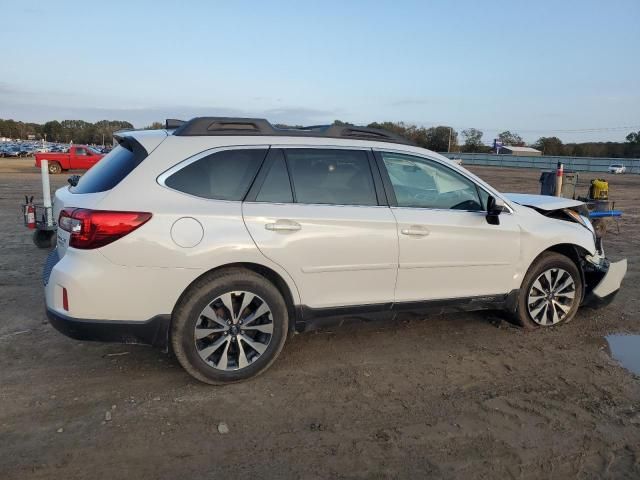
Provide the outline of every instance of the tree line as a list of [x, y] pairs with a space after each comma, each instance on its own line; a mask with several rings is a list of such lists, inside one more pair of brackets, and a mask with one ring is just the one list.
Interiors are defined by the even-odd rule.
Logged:
[[39, 140], [43, 139], [52, 142], [68, 143], [72, 141], [77, 144], [98, 144], [111, 143], [114, 131], [134, 128], [131, 122], [115, 120], [103, 120], [93, 123], [77, 120], [50, 121], [42, 124], [0, 119], [0, 137], [25, 140], [31, 137]]
[[[541, 151], [545, 155], [594, 157], [640, 158], [640, 131], [629, 133], [625, 138], [626, 142], [599, 142], [563, 143], [561, 139], [555, 136], [538, 138], [535, 142], [527, 145], [519, 134], [508, 130], [499, 133], [495, 138], [504, 145], [516, 146], [529, 146]], [[407, 138], [422, 147], [439, 152], [489, 153], [493, 151], [493, 140], [489, 146], [483, 142], [482, 138], [484, 134], [481, 130], [474, 128], [463, 129], [460, 133], [462, 142], [458, 143], [458, 132], [450, 126], [440, 126], [427, 128], [408, 125], [402, 122], [375, 122], [367, 126], [374, 128], [382, 128]], [[340, 125], [345, 122], [337, 121]]]
[[[463, 129], [459, 134], [452, 126], [420, 127], [402, 122], [372, 122], [367, 127], [386, 130], [406, 138], [420, 146], [438, 152], [489, 153], [493, 151], [493, 139], [489, 146], [483, 142], [483, 132], [475, 128]], [[640, 131], [628, 133], [624, 142], [598, 142], [564, 143], [557, 137], [542, 137], [528, 145], [541, 151], [543, 155], [564, 156], [591, 157], [640, 158]], [[499, 133], [495, 138], [504, 145], [517, 146], [528, 146], [518, 133], [507, 130]], [[353, 124], [339, 120], [335, 120], [334, 125], [353, 125]]]
[[[135, 128], [128, 121], [112, 120], [103, 120], [93, 123], [77, 120], [50, 121], [42, 124], [0, 119], [0, 137], [27, 139], [32, 135], [37, 139], [45, 139], [49, 141], [67, 143], [71, 141], [78, 144], [99, 144], [110, 143], [113, 133], [118, 130]], [[448, 152], [490, 153], [493, 147], [483, 141], [484, 132], [475, 128], [462, 129], [459, 133], [455, 128], [448, 126], [422, 127], [402, 122], [372, 122], [367, 127], [386, 130], [408, 139], [419, 146], [438, 152]], [[624, 142], [598, 142], [564, 143], [557, 137], [542, 137], [528, 145], [541, 151], [546, 155], [597, 157], [640, 158], [640, 131], [628, 133]], [[505, 145], [522, 146], [527, 145], [519, 134], [508, 130], [499, 133], [496, 138]], [[145, 128], [156, 129], [164, 128], [164, 123], [154, 122]], [[353, 124], [335, 119], [334, 125], [348, 126]], [[290, 125], [278, 124], [277, 127], [287, 127]]]

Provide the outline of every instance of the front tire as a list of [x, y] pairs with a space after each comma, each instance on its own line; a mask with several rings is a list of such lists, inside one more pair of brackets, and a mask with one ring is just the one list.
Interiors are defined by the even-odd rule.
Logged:
[[575, 316], [582, 300], [582, 293], [583, 287], [580, 273], [575, 263], [569, 258], [561, 254], [553, 252], [545, 252], [536, 259], [525, 276], [519, 295], [516, 316], [516, 320], [523, 328], [530, 329], [553, 326], [571, 321]]
[[273, 284], [260, 275], [246, 269], [230, 269], [206, 275], [189, 288], [174, 311], [171, 330], [171, 343], [175, 354], [182, 367], [195, 378], [205, 383], [216, 385], [241, 381], [258, 375], [266, 370], [275, 360], [283, 348], [287, 336], [289, 319], [287, 306], [281, 294]]

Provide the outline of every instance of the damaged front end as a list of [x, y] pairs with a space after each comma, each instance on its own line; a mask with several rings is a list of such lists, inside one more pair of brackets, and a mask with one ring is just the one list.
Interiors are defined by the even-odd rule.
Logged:
[[507, 198], [517, 203], [532, 208], [546, 217], [577, 223], [590, 231], [593, 236], [595, 251], [593, 255], [578, 247], [574, 248], [583, 274], [584, 292], [582, 305], [590, 306], [595, 308], [607, 305], [612, 301], [618, 292], [627, 270], [627, 259], [611, 262], [604, 256], [603, 239], [604, 231], [600, 228], [596, 228], [589, 219], [589, 212], [584, 202], [556, 197], [552, 197], [537, 195], [507, 194]]
[[614, 299], [620, 288], [623, 279], [626, 274], [627, 268], [627, 260], [625, 259], [612, 263], [603, 256], [598, 257], [588, 255], [584, 257], [583, 265], [583, 269], [585, 281], [585, 295], [583, 301], [583, 305], [589, 306], [595, 308], [607, 305]]
[[603, 245], [603, 234], [602, 230], [595, 228], [589, 218], [586, 204], [543, 212], [546, 216], [575, 222], [585, 227], [592, 233], [596, 250], [592, 256], [586, 252], [579, 256], [583, 274], [584, 288], [583, 305], [595, 308], [608, 305], [615, 297], [619, 290], [627, 269], [627, 259], [612, 263], [605, 256]]

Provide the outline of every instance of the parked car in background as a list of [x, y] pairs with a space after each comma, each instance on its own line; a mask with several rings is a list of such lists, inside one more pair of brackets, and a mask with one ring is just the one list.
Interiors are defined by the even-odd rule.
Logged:
[[90, 148], [85, 146], [74, 146], [69, 148], [69, 153], [56, 152], [38, 153], [35, 156], [35, 166], [40, 168], [42, 160], [48, 160], [48, 169], [51, 174], [58, 174], [65, 170], [76, 169], [88, 169], [95, 165], [105, 155], [96, 152]]
[[17, 146], [9, 146], [11, 147], [7, 147], [4, 151], [4, 155], [5, 157], [9, 157], [18, 158], [22, 156], [20, 148]]
[[31, 145], [22, 145], [20, 148], [20, 152], [21, 156], [25, 157], [29, 156], [34, 155], [36, 148]]
[[621, 164], [611, 164], [608, 169], [608, 172], [614, 174], [623, 174], [627, 171], [625, 165]]
[[202, 382], [221, 384], [250, 378], [269, 368], [280, 352], [287, 337], [332, 318], [431, 311], [505, 309], [525, 328], [546, 328], [570, 321], [583, 303], [606, 304], [616, 295], [626, 271], [626, 261], [609, 262], [580, 201], [539, 195], [503, 194], [454, 162], [384, 131], [348, 125], [279, 130], [263, 119], [195, 118], [174, 130], [127, 131], [115, 136], [121, 144], [71, 186], [62, 187], [55, 193], [54, 214], [58, 220], [57, 247], [48, 258], [43, 276], [48, 317], [55, 328], [76, 339], [145, 343], [172, 349], [183, 368]]

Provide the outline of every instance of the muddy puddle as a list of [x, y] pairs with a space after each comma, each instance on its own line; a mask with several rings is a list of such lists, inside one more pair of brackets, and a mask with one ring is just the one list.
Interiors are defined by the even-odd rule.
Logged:
[[606, 338], [611, 356], [625, 368], [637, 375], [640, 375], [640, 335], [626, 334], [614, 334], [606, 336]]

